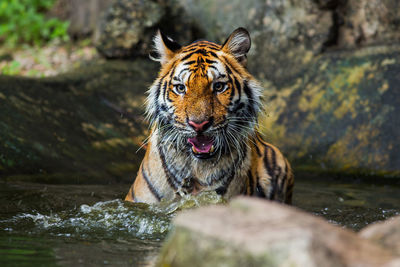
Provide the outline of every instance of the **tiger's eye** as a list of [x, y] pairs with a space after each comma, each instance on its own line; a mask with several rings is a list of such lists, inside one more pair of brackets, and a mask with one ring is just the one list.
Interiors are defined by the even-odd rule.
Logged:
[[214, 91], [218, 92], [222, 92], [225, 88], [225, 83], [221, 82], [216, 82], [215, 84], [214, 82], [213, 89]]
[[177, 93], [181, 94], [185, 93], [186, 89], [185, 85], [183, 84], [177, 84], [176, 86], [175, 84], [175, 89], [177, 92]]

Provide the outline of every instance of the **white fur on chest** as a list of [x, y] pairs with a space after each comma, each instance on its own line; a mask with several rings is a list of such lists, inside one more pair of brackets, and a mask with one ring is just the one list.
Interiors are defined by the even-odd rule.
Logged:
[[[246, 143], [245, 153], [242, 157], [238, 157], [239, 151], [232, 150], [230, 154], [219, 157], [216, 155], [210, 159], [196, 159], [189, 151], [183, 150], [179, 151], [173, 146], [169, 146], [159, 143], [159, 138], [155, 132], [151, 139], [150, 153], [153, 153], [158, 162], [152, 164], [153, 169], [151, 172], [151, 180], [158, 185], [162, 191], [163, 195], [173, 196], [171, 195], [181, 190], [185, 183], [190, 182], [195, 182], [201, 185], [203, 190], [214, 190], [226, 186], [226, 191], [225, 196], [229, 198], [234, 195], [240, 194], [243, 190], [248, 171], [250, 168], [250, 158], [251, 152]], [[160, 148], [163, 152], [168, 174], [173, 178], [177, 188], [173, 188], [166, 182], [168, 178], [165, 169], [162, 165], [162, 159], [160, 155]]]

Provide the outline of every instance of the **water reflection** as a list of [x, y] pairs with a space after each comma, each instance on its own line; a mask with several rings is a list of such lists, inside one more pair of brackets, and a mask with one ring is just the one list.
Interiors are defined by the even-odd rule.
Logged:
[[34, 237], [30, 236], [10, 235], [0, 234], [0, 266], [19, 266], [23, 267], [26, 266], [56, 266], [56, 261], [54, 253], [46, 238]]

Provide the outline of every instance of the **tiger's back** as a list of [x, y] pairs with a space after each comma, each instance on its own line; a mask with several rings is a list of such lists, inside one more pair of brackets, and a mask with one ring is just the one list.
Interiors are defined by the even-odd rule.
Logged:
[[219, 194], [228, 198], [240, 194], [254, 195], [287, 203], [291, 202], [294, 179], [290, 165], [277, 148], [263, 141], [257, 131], [257, 117], [261, 107], [260, 97], [262, 88], [246, 68], [246, 54], [250, 47], [250, 38], [246, 30], [240, 28], [233, 32], [224, 44], [220, 45], [206, 41], [199, 41], [184, 47], [160, 33], [155, 38], [156, 47], [162, 67], [158, 78], [149, 89], [147, 112], [152, 128], [147, 150], [135, 180], [126, 197], [127, 201], [154, 203], [164, 199], [173, 199], [184, 194], [196, 194], [197, 192], [214, 190]]

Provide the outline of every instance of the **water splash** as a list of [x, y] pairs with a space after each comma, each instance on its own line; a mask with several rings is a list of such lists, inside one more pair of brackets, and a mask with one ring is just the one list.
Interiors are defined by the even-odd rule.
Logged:
[[160, 240], [164, 238], [171, 228], [171, 220], [178, 211], [185, 209], [212, 204], [225, 203], [225, 200], [214, 192], [205, 192], [195, 196], [184, 196], [177, 201], [163, 201], [158, 205], [151, 205], [140, 203], [129, 203], [118, 199], [104, 202], [99, 202], [93, 205], [82, 205], [76, 209], [56, 213], [44, 214], [37, 212], [19, 214], [7, 220], [0, 221], [0, 228], [9, 232], [18, 231], [28, 232], [32, 234], [49, 234], [54, 236], [69, 237], [80, 239], [90, 240], [103, 239], [124, 239], [135, 238], [153, 240]]

